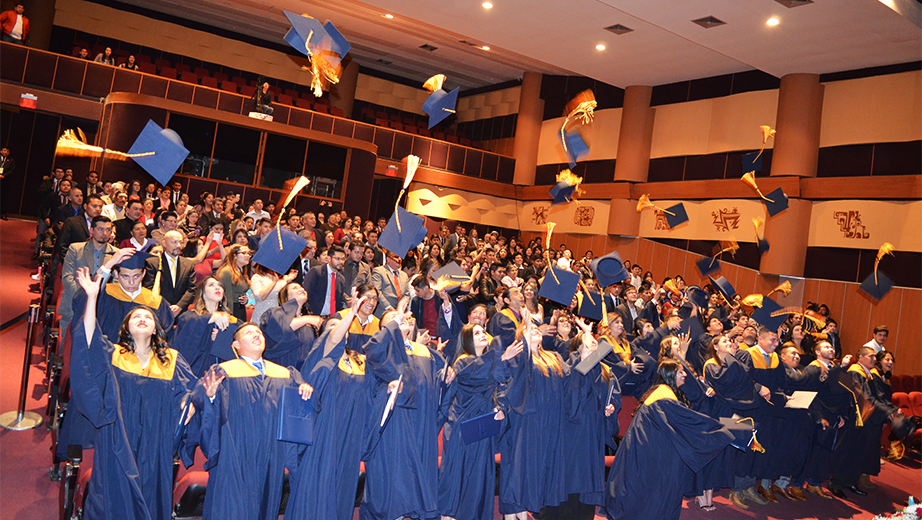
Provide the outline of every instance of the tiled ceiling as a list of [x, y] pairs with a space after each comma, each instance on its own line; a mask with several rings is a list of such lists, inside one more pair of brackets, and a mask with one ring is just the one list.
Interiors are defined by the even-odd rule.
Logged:
[[[323, 21], [330, 19], [352, 44], [351, 55], [360, 65], [421, 82], [435, 73], [447, 74], [449, 87], [475, 88], [520, 78], [526, 69], [543, 73], [583, 75], [617, 86], [654, 85], [756, 69], [778, 77], [794, 72], [827, 73], [922, 60], [922, 34], [919, 2], [901, 0], [819, 0], [792, 9], [775, 0], [568, 0], [564, 2], [544, 0], [493, 0], [493, 9], [482, 8], [480, 0], [374, 0], [371, 4], [347, 0], [196, 0], [129, 0], [137, 6], [278, 43], [288, 27], [283, 10], [308, 14]], [[711, 16], [727, 23], [707, 29], [691, 22]], [[634, 30], [620, 36], [604, 29], [617, 23]], [[765, 22], [773, 16], [781, 22], [772, 27]], [[422, 44], [437, 47], [433, 52], [421, 49]]]

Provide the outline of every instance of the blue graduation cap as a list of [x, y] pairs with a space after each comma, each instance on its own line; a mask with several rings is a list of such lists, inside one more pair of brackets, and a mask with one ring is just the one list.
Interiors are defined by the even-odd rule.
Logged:
[[572, 195], [578, 186], [569, 184], [564, 181], [560, 181], [549, 191], [549, 195], [553, 198], [552, 206], [568, 202], [572, 199]]
[[711, 274], [720, 271], [720, 261], [712, 257], [707, 257], [697, 262], [696, 261], [696, 266], [703, 277]]
[[770, 315], [782, 309], [780, 305], [769, 297], [764, 297], [762, 301], [762, 306], [754, 311], [750, 318], [764, 328], [772, 331], [776, 331], [783, 324], [788, 315], [772, 316]]
[[770, 245], [766, 239], [762, 238], [758, 238], [758, 246], [760, 254], [760, 255], [765, 253], [769, 251], [770, 247]]
[[241, 322], [236, 322], [231, 324], [223, 331], [219, 331], [212, 343], [210, 354], [214, 356], [221, 362], [237, 359], [238, 356], [233, 347], [234, 335]]
[[630, 278], [630, 274], [626, 268], [618, 252], [616, 251], [596, 258], [590, 262], [590, 266], [596, 277], [601, 287], [607, 287], [626, 280]]
[[[762, 199], [770, 216], [774, 216], [788, 208], [788, 198], [784, 193], [781, 187], [779, 187], [768, 194]], [[770, 199], [772, 202], [765, 199]]]
[[150, 119], [133, 144], [128, 153], [130, 155], [152, 153], [154, 154], [131, 157], [133, 160], [153, 177], [162, 185], [166, 185], [190, 153], [184, 146], [180, 136], [174, 131], [170, 129], [163, 129]]
[[742, 172], [762, 172], [762, 160], [759, 152], [753, 152], [742, 156]]
[[690, 286], [685, 290], [689, 301], [700, 308], [706, 309], [708, 307], [710, 296], [706, 291], [696, 286]]
[[143, 269], [147, 267], [146, 264], [147, 260], [151, 258], [155, 258], [156, 256], [145, 251], [136, 251], [133, 255], [127, 258], [122, 259], [116, 266], [121, 269]]
[[680, 325], [680, 331], [687, 334], [692, 342], [695, 342], [705, 331], [698, 316], [690, 316], [684, 319], [683, 319]]
[[674, 228], [684, 223], [690, 221], [683, 203], [679, 203], [665, 210], [664, 214], [666, 218], [670, 228]]
[[329, 20], [323, 25], [317, 19], [292, 13], [287, 11], [283, 11], [292, 26], [284, 37], [285, 41], [304, 55], [319, 55], [335, 68], [352, 47]]
[[432, 278], [436, 281], [438, 285], [444, 285], [449, 293], [457, 291], [463, 283], [470, 279], [470, 275], [463, 270], [457, 262], [453, 261], [447, 264], [433, 273]]
[[590, 319], [598, 322], [602, 320], [602, 296], [600, 293], [589, 291], [584, 291], [579, 299], [579, 304], [576, 312], [578, 316]]
[[721, 276], [716, 279], [710, 276], [709, 277], [713, 286], [724, 298], [728, 303], [732, 303], [732, 299], [736, 294], [735, 290], [728, 280]]
[[307, 245], [307, 241], [291, 231], [281, 226], [277, 226], [266, 238], [251, 260], [252, 263], [260, 265], [281, 275], [285, 275], [298, 258], [300, 254]]
[[557, 268], [552, 266], [546, 273], [538, 295], [542, 297], [560, 304], [566, 307], [569, 307], [577, 290], [580, 279], [580, 275], [569, 271]]
[[[425, 219], [397, 205], [397, 210], [390, 218], [378, 241], [378, 245], [403, 258], [409, 250], [414, 248], [426, 238], [427, 230], [425, 226]], [[397, 219], [398, 215], [400, 225], [398, 230]]]
[[455, 113], [455, 109], [460, 86], [449, 92], [440, 88], [433, 91], [424, 103], [422, 107], [423, 111], [429, 115], [429, 130], [451, 115]]
[[878, 302], [894, 287], [894, 282], [885, 275], [882, 271], [878, 270], [877, 273], [877, 281], [875, 284], [875, 277], [873, 272], [865, 279], [859, 287], [860, 290], [866, 294], [876, 302]]
[[758, 427], [758, 423], [750, 420], [739, 422], [741, 418], [735, 415], [732, 417], [723, 417], [718, 419], [721, 425], [726, 428], [733, 437], [730, 443], [733, 447], [747, 453], [755, 438]]
[[497, 435], [501, 432], [502, 421], [494, 419], [497, 412], [490, 412], [460, 422], [461, 435], [462, 441], [467, 445]]
[[577, 161], [584, 159], [589, 153], [589, 148], [579, 134], [574, 132], [572, 133], [565, 134], [563, 139], [565, 143], [564, 150], [568, 160], [570, 168], [575, 168]]

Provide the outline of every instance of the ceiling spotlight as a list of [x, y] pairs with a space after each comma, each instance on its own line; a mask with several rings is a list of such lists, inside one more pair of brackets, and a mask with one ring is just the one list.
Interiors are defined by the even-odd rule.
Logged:
[[606, 48], [606, 46], [604, 44], [600, 43], [595, 46], [596, 49], [600, 51], [604, 51]]
[[775, 17], [771, 17], [771, 18], [767, 20], [766, 24], [769, 26], [775, 26], [779, 24], [780, 23], [779, 19]]
[[482, 3], [482, 7], [485, 9], [489, 9], [493, 8], [493, 4], [491, 2], [487, 1]]
[[488, 46], [482, 46], [481, 49], [485, 51], [489, 51], [491, 48]]
[[392, 19], [395, 17], [391, 14], [384, 14], [383, 17], [388, 19]]

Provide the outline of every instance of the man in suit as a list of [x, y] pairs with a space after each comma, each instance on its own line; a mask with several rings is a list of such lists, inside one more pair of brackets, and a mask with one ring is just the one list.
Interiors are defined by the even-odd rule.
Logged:
[[332, 246], [329, 250], [329, 264], [321, 265], [311, 269], [304, 278], [304, 287], [308, 296], [308, 307], [312, 315], [321, 316], [328, 316], [347, 307], [350, 292], [342, 272], [346, 257], [345, 251], [340, 246]]
[[86, 267], [93, 276], [100, 275], [105, 279], [109, 276], [112, 267], [119, 262], [128, 250], [120, 251], [108, 243], [112, 230], [112, 221], [106, 216], [96, 216], [91, 223], [91, 238], [87, 241], [71, 244], [66, 251], [62, 271], [62, 291], [57, 311], [60, 316], [60, 330], [66, 331], [73, 318], [72, 302], [78, 286], [76, 282], [76, 273], [78, 269]]
[[[10, 150], [6, 147], [2, 147], [0, 150], [0, 188], [4, 184], [6, 184], [5, 179], [11, 176], [15, 172], [16, 164], [14, 159], [10, 155]], [[0, 219], [6, 220], [6, 214], [0, 207]]]
[[307, 244], [290, 268], [289, 271], [293, 270], [297, 272], [296, 276], [293, 281], [303, 287], [305, 278], [311, 269], [322, 264], [315, 256], [317, 249], [316, 242], [309, 238], [307, 238], [303, 235], [299, 235], [307, 239]]
[[357, 287], [359, 285], [371, 282], [371, 268], [363, 261], [364, 251], [364, 244], [359, 242], [352, 242], [347, 248], [348, 255], [343, 268], [343, 273], [347, 288]]
[[373, 230], [368, 233], [366, 238], [368, 247], [371, 247], [374, 252], [373, 262], [379, 266], [383, 266], [385, 258], [384, 250], [377, 244], [377, 240], [379, 236], [379, 232]]
[[59, 264], [63, 262], [68, 249], [71, 244], [81, 242], [86, 242], [90, 237], [90, 230], [92, 226], [92, 220], [101, 214], [103, 205], [101, 198], [96, 194], [88, 196], [84, 204], [82, 213], [66, 219], [61, 229], [55, 246], [54, 257], [58, 259]]
[[142, 214], [143, 208], [143, 204], [137, 200], [129, 200], [126, 206], [125, 217], [119, 220], [114, 223], [115, 239], [115, 243], [118, 244], [127, 239], [131, 238], [131, 230]]
[[[68, 218], [80, 215], [82, 211], [84, 199], [82, 191], [76, 187], [71, 187], [67, 193], [67, 202], [57, 207], [51, 215], [51, 225], [56, 232], [60, 232], [64, 221]], [[61, 186], [66, 187], [73, 183], [64, 179]]]
[[81, 188], [86, 196], [93, 194], [100, 194], [100, 189], [98, 172], [94, 171], [90, 171], [87, 176], [86, 184]]
[[628, 285], [624, 293], [624, 302], [617, 306], [614, 310], [621, 315], [625, 332], [631, 337], [633, 337], [633, 331], [634, 321], [640, 317], [640, 309], [635, 305], [638, 298], [638, 290], [632, 285]]
[[640, 317], [651, 322], [655, 328], [661, 326], [660, 315], [657, 309], [654, 299], [654, 292], [650, 282], [643, 282], [638, 291], [639, 299], [636, 303], [641, 308]]
[[414, 289], [416, 294], [412, 297], [409, 308], [416, 321], [418, 328], [428, 330], [432, 339], [448, 339], [448, 330], [443, 330], [444, 338], [439, 337], [438, 330], [438, 324], [440, 317], [444, 317], [446, 323], [452, 323], [453, 306], [445, 289], [437, 293], [430, 285], [426, 275], [418, 274], [411, 279], [410, 284]]
[[172, 188], [171, 203], [172, 201], [173, 206], [180, 201], [182, 197], [182, 193], [181, 191], [182, 187], [182, 183], [179, 181], [174, 181], [171, 186]]
[[401, 297], [408, 294], [409, 284], [409, 277], [401, 268], [401, 258], [388, 250], [385, 264], [374, 269], [372, 273], [371, 282], [378, 292], [379, 304], [374, 314], [379, 318], [387, 311], [395, 309]]
[[193, 301], [196, 288], [194, 266], [190, 260], [180, 256], [184, 239], [179, 231], [173, 230], [164, 234], [162, 241], [163, 252], [158, 256], [147, 259], [146, 272], [143, 286], [153, 290], [157, 271], [161, 272], [159, 292], [161, 296], [169, 305], [174, 318], [186, 310]]

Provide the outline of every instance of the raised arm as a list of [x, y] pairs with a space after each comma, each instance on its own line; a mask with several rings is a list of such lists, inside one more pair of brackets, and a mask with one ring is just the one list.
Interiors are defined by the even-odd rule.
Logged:
[[84, 267], [77, 270], [77, 282], [87, 295], [87, 300], [84, 311], [83, 319], [87, 345], [91, 345], [93, 335], [96, 329], [96, 305], [100, 289], [99, 280], [90, 276], [88, 268]]
[[342, 341], [349, 329], [356, 315], [359, 308], [366, 303], [368, 297], [357, 298], [357, 290], [354, 286], [351, 291], [352, 301], [352, 305], [347, 313], [333, 330], [327, 337], [326, 343], [324, 346], [324, 356], [328, 356], [334, 347]]

